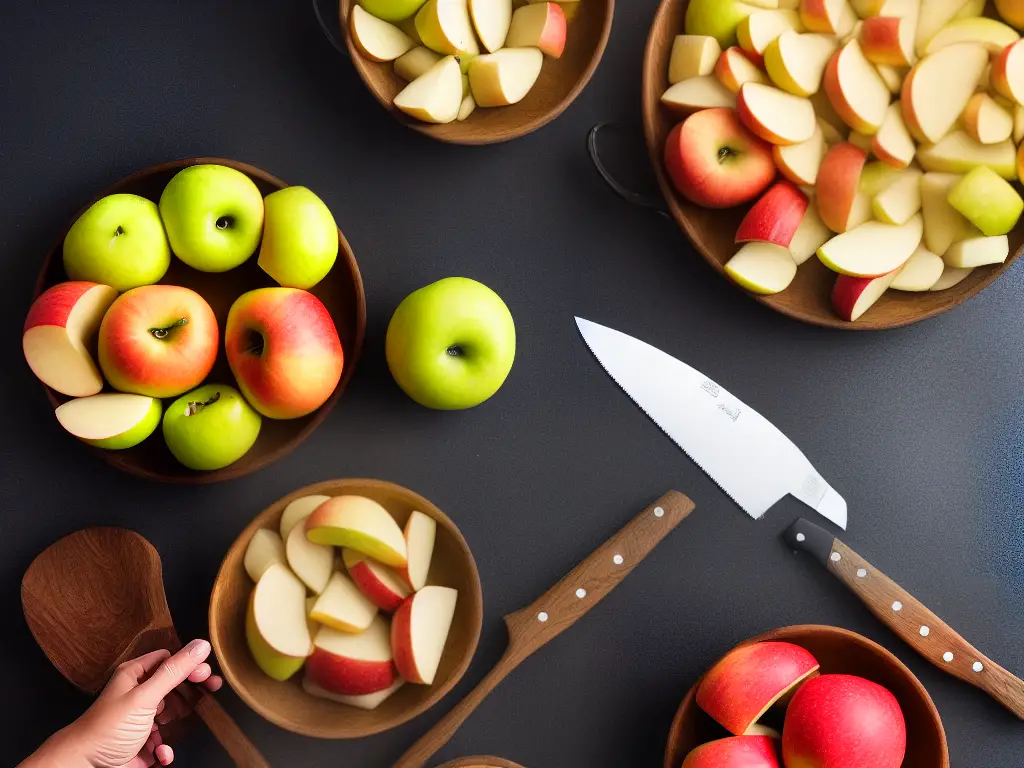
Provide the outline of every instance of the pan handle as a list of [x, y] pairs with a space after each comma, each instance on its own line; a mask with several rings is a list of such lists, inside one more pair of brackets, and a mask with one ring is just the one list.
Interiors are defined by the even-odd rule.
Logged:
[[325, 18], [321, 8], [321, 0], [312, 0], [313, 11], [317, 22], [322, 32], [332, 46], [340, 53], [347, 58], [351, 57], [343, 42], [339, 41], [332, 31]]
[[608, 186], [621, 198], [632, 205], [641, 208], [651, 210], [669, 219], [669, 214], [662, 199], [648, 196], [630, 189], [619, 181], [615, 177], [601, 159], [598, 142], [598, 136], [605, 129], [611, 127], [621, 127], [614, 123], [604, 122], [594, 125], [589, 131], [587, 137], [587, 150], [590, 158], [596, 170]]

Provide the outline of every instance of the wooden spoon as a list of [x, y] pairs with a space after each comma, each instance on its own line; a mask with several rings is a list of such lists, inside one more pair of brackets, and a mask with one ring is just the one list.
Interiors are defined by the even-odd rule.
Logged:
[[[121, 663], [164, 647], [173, 653], [182, 647], [170, 616], [163, 585], [161, 560], [155, 548], [139, 534], [119, 528], [90, 528], [71, 534], [48, 547], [31, 563], [22, 580], [22, 607], [31, 632], [48, 658], [72, 684], [89, 693], [98, 694]], [[217, 701], [202, 688], [185, 683], [177, 689], [214, 734], [238, 766], [246, 768], [270, 768], [266, 761]]]

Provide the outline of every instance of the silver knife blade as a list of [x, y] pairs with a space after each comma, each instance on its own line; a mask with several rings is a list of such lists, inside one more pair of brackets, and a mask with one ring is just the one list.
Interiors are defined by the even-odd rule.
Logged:
[[847, 503], [821, 476], [795, 444], [764, 417], [697, 370], [659, 350], [625, 334], [578, 317], [576, 322], [585, 342], [605, 370], [636, 404], [749, 515], [757, 520], [785, 495], [791, 494], [843, 529], [847, 526]]

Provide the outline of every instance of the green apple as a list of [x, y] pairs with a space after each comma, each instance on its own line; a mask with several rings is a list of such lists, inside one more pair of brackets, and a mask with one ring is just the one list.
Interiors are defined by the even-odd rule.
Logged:
[[263, 229], [264, 207], [262, 195], [252, 180], [242, 172], [229, 167], [214, 165], [195, 165], [180, 171], [168, 183], [160, 197], [159, 208], [172, 250], [184, 262], [197, 270], [207, 272], [223, 272], [241, 265], [257, 250]]
[[436, 282], [412, 293], [399, 305], [390, 322], [386, 338], [386, 356], [391, 373], [401, 388], [415, 401], [427, 407], [444, 410], [464, 409], [480, 404], [497, 392], [510, 372], [515, 356], [516, 336], [512, 314], [499, 296], [483, 284], [467, 278], [453, 277]]
[[1024, 209], [1024, 201], [1012, 185], [986, 166], [979, 166], [968, 173], [953, 186], [948, 195], [948, 203], [966, 218], [986, 236], [991, 237], [1007, 234], [1014, 229]]
[[118, 393], [102, 393], [96, 395], [73, 399], [59, 406], [55, 412], [58, 421], [72, 435], [93, 446], [111, 450], [120, 450], [134, 447], [150, 436], [159, 425], [163, 406], [159, 399], [142, 395]]
[[331, 212], [319, 197], [305, 187], [293, 186], [271, 193], [264, 199], [265, 212], [263, 237], [258, 260], [259, 266], [282, 287], [309, 289], [318, 283], [328, 274], [336, 259], [339, 248], [339, 238], [337, 226]]
[[93, 282], [111, 286], [121, 293], [135, 287], [156, 283], [163, 277], [170, 265], [171, 253], [166, 232], [156, 204], [145, 198], [130, 194], [115, 194], [103, 198], [92, 205], [75, 221], [65, 238], [63, 246], [63, 258], [66, 273], [71, 280]]
[[685, 33], [691, 35], [705, 35], [715, 37], [719, 42], [723, 50], [737, 43], [736, 30], [741, 21], [759, 9], [738, 0], [691, 0], [687, 10], [685, 22]]
[[378, 18], [392, 23], [402, 21], [413, 16], [427, 0], [360, 0], [359, 4], [368, 12]]
[[234, 388], [221, 384], [207, 384], [179, 397], [167, 409], [163, 418], [163, 432], [166, 444], [178, 461], [187, 467], [197, 470], [216, 470], [227, 466], [242, 457], [255, 443], [261, 427], [261, 417]]

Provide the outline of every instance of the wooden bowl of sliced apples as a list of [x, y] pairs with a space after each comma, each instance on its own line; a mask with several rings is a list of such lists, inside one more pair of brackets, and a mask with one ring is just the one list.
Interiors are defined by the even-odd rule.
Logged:
[[902, 326], [950, 310], [994, 282], [1018, 256], [1024, 242], [1018, 149], [1024, 139], [1024, 18], [1001, 19], [994, 5], [983, 0], [663, 0], [649, 34], [644, 69], [644, 116], [647, 145], [670, 212], [709, 263], [769, 307], [803, 322], [829, 327], [870, 330]]
[[375, 98], [399, 120], [426, 135], [444, 142], [473, 145], [498, 143], [521, 137], [542, 127], [562, 113], [587, 85], [602, 56], [611, 30], [614, 0], [579, 0], [552, 2], [541, 0], [365, 0], [340, 0], [340, 24], [356, 69]]

